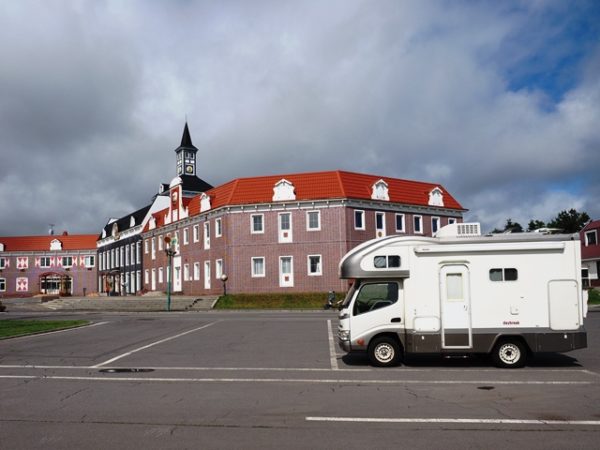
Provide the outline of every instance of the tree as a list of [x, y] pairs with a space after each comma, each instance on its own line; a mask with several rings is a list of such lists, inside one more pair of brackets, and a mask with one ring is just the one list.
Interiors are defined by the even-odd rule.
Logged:
[[518, 222], [513, 222], [511, 218], [508, 218], [504, 227], [504, 229], [500, 230], [496, 228], [491, 232], [494, 233], [504, 233], [508, 232], [513, 233], [518, 233], [523, 232], [523, 228], [522, 227]]
[[535, 219], [531, 219], [528, 225], [527, 231], [529, 232], [537, 230], [537, 229], [546, 227], [546, 226], [545, 222]]
[[567, 233], [575, 233], [580, 231], [590, 219], [589, 215], [585, 212], [579, 213], [575, 209], [571, 209], [568, 211], [561, 211], [554, 220], [548, 223], [548, 226], [552, 228], [558, 228]]

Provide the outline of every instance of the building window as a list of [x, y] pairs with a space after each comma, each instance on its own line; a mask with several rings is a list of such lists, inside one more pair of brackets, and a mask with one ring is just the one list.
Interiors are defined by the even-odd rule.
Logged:
[[321, 255], [308, 255], [307, 259], [308, 261], [308, 275], [311, 276], [321, 276], [322, 272]]
[[454, 218], [449, 218], [448, 220], [448, 224], [452, 224], [456, 223], [456, 219]]
[[598, 243], [597, 238], [597, 234], [596, 230], [591, 230], [593, 231], [587, 231], [585, 234], [585, 244], [586, 246], [597, 245]]
[[203, 226], [204, 226], [204, 249], [210, 249], [210, 222], [205, 222]]
[[217, 218], [216, 220], [215, 218], [215, 237], [221, 237], [222, 235], [222, 220], [221, 218]]
[[263, 257], [253, 257], [252, 260], [252, 277], [265, 277], [265, 258]]
[[423, 233], [422, 226], [422, 216], [418, 215], [413, 216], [414, 232], [416, 234], [421, 234]]
[[264, 233], [264, 215], [262, 214], [255, 214], [251, 216], [251, 233], [255, 234]]
[[190, 279], [190, 275], [189, 264], [184, 264], [184, 271], [183, 275], [184, 281], [189, 281]]
[[136, 245], [136, 263], [139, 264], [141, 263], [141, 242], [137, 242]]
[[154, 237], [151, 240], [151, 259], [154, 260], [155, 260], [156, 256], [156, 241]]
[[130, 265], [130, 251], [129, 246], [125, 246], [125, 265], [128, 266]]
[[395, 226], [396, 232], [400, 233], [404, 233], [405, 231], [405, 215], [403, 214], [396, 214], [395, 217]]
[[220, 279], [223, 274], [223, 260], [221, 259], [217, 259], [215, 262], [215, 275], [216, 279]]
[[207, 290], [211, 288], [211, 276], [210, 261], [205, 261], [204, 264], [204, 288]]
[[43, 268], [49, 268], [51, 265], [51, 258], [49, 257], [41, 257], [40, 260], [40, 267]]
[[199, 262], [195, 262], [194, 265], [194, 280], [196, 280], [196, 281], [200, 280], [200, 264]]
[[62, 259], [62, 266], [66, 268], [69, 268], [73, 266], [73, 258], [70, 256], [63, 256]]
[[93, 255], [88, 255], [84, 257], [84, 263], [86, 268], [91, 268], [95, 266], [95, 256]]
[[493, 268], [489, 270], [489, 279], [494, 282], [499, 281], [514, 281], [518, 280], [518, 273], [517, 269], [513, 268]]
[[320, 211], [308, 211], [307, 214], [307, 230], [310, 231], [317, 231], [321, 229], [320, 218]]
[[365, 230], [365, 212], [361, 210], [355, 210], [354, 213], [354, 228], [358, 230]]
[[284, 256], [279, 258], [279, 275], [280, 287], [294, 287], [293, 261], [293, 257], [289, 256]]
[[186, 227], [183, 231], [183, 243], [184, 245], [188, 245], [189, 243], [189, 229], [187, 228]]
[[158, 236], [157, 238], [158, 242], [158, 250], [160, 251], [164, 250], [163, 249], [164, 238], [162, 236]]
[[0, 257], [0, 269], [4, 269], [6, 266], [6, 259], [2, 257], [1, 259]]
[[292, 237], [292, 222], [291, 213], [280, 213], [278, 216], [279, 231], [278, 236], [278, 241], [281, 243], [285, 243], [292, 242], [293, 238]]
[[158, 270], [158, 281], [159, 283], [163, 283], [163, 267], [159, 267]]
[[149, 241], [147, 238], [144, 242], [144, 253], [147, 254], [149, 253]]
[[193, 242], [195, 243], [199, 242], [200, 237], [199, 236], [200, 228], [199, 230], [199, 225], [194, 225], [193, 230]]
[[146, 285], [149, 284], [149, 271], [147, 268], [144, 272], [144, 282]]
[[6, 291], [6, 279], [4, 278], [0, 278], [0, 292], [2, 292]]
[[438, 217], [432, 217], [431, 220], [432, 234], [437, 232], [439, 230], [440, 224], [440, 218]]
[[375, 214], [376, 230], [376, 237], [384, 237], [386, 234], [385, 217], [385, 213], [381, 212], [376, 212]]

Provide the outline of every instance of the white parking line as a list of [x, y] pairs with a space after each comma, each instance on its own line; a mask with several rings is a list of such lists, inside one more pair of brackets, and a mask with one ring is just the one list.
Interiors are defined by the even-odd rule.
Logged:
[[382, 418], [324, 417], [306, 417], [306, 421], [331, 422], [373, 423], [427, 423], [464, 424], [508, 424], [512, 425], [516, 424], [527, 425], [575, 425], [600, 426], [600, 421], [590, 420], [547, 420], [513, 419], [492, 419], [442, 418]]
[[147, 349], [154, 346], [177, 338], [211, 326], [221, 321], [215, 321], [200, 327], [195, 328], [187, 331], [146, 345], [130, 351], [115, 357], [96, 365], [90, 368], [98, 368], [106, 365], [125, 357], [137, 352]]
[[97, 381], [148, 382], [213, 382], [236, 383], [292, 383], [315, 384], [342, 384], [365, 385], [448, 385], [475, 384], [498, 385], [592, 385], [597, 383], [589, 381], [502, 381], [498, 380], [472, 381], [438, 380], [433, 381], [415, 380], [390, 380], [360, 379], [323, 379], [283, 378], [179, 378], [153, 377], [120, 377], [106, 376], [102, 377], [90, 376], [70, 376], [0, 375], [0, 379], [24, 379], [57, 380]]
[[333, 335], [332, 326], [332, 321], [328, 318], [327, 323], [328, 336], [330, 356], [331, 368], [333, 370], [337, 370], [339, 369], [338, 365], [334, 339]]

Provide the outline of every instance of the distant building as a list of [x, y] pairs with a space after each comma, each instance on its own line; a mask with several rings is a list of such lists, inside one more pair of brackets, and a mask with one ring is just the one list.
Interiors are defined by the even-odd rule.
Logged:
[[590, 222], [581, 230], [580, 235], [582, 250], [582, 278], [585, 285], [592, 287], [600, 287], [600, 244], [599, 240], [600, 236], [600, 220], [595, 220]]
[[236, 179], [190, 198], [185, 196], [183, 180], [177, 176], [169, 185], [170, 202], [168, 207], [152, 215], [143, 231], [143, 283], [146, 291], [165, 291], [167, 287], [168, 260], [164, 251], [165, 237], [169, 237], [176, 253], [172, 260], [172, 291], [192, 295], [223, 293], [222, 275], [227, 275], [227, 291], [233, 293], [266, 292], [320, 292], [346, 289], [346, 283], [338, 278], [338, 262], [348, 250], [367, 240], [392, 234], [431, 235], [447, 223], [461, 222], [465, 210], [442, 185], [342, 171], [329, 171]]
[[41, 294], [72, 295], [85, 295], [97, 292], [96, 272], [96, 235], [69, 235], [64, 233], [59, 236], [52, 235], [38, 236], [0, 237], [0, 296], [25, 297]]
[[[134, 212], [117, 219], [109, 219], [97, 240], [99, 264], [98, 271], [98, 291], [108, 295], [132, 295], [139, 294], [144, 287], [142, 281], [143, 266], [141, 233], [153, 213], [168, 207], [170, 201], [168, 184], [160, 184], [158, 195], [154, 196], [152, 203]], [[175, 150], [176, 158], [176, 172], [181, 182], [181, 193], [183, 197], [190, 198], [213, 187], [196, 176], [197, 149], [192, 142], [187, 122], [184, 127], [181, 143]]]

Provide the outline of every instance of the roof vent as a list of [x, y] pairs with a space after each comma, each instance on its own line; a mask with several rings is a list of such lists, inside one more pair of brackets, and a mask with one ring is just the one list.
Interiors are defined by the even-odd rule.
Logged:
[[481, 236], [480, 227], [480, 223], [474, 222], [476, 223], [456, 223], [447, 225], [441, 228], [435, 235], [435, 237], [472, 237]]

